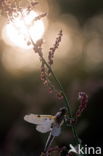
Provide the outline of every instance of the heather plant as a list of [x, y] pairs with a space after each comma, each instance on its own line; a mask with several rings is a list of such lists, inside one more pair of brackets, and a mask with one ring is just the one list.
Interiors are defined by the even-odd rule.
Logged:
[[[53, 46], [51, 46], [48, 52], [48, 58], [47, 60], [45, 59], [42, 46], [44, 43], [42, 38], [35, 42], [34, 41], [31, 36], [29, 32], [29, 28], [26, 24], [25, 22], [23, 9], [21, 1], [17, 2], [16, 0], [11, 1], [9, 0], [4, 0], [0, 2], [1, 4], [2, 10], [2, 14], [6, 14], [7, 18], [8, 18], [8, 22], [10, 22], [14, 23], [16, 17], [20, 15], [26, 27], [27, 31], [27, 36], [26, 40], [25, 40], [28, 46], [31, 45], [34, 52], [36, 54], [39, 56], [41, 66], [40, 71], [40, 78], [44, 86], [47, 87], [48, 92], [56, 96], [58, 100], [58, 102], [63, 104], [63, 109], [64, 107], [66, 111], [63, 117], [64, 124], [66, 125], [69, 130], [70, 128], [73, 134], [74, 142], [74, 146], [75, 146], [82, 143], [78, 136], [76, 129], [76, 125], [78, 121], [78, 119], [86, 108], [87, 107], [88, 97], [85, 92], [80, 92], [78, 96], [78, 98], [79, 104], [77, 109], [76, 112], [72, 113], [70, 103], [65, 93], [62, 85], [59, 80], [56, 76], [52, 68], [54, 61], [55, 53], [58, 48], [61, 41], [62, 40], [63, 32], [62, 30], [59, 31], [57, 36], [54, 42]], [[61, 155], [64, 150], [66, 152], [66, 156], [71, 156], [73, 155], [72, 151], [71, 153], [68, 153], [68, 148], [65, 146], [61, 147], [57, 146], [55, 147], [51, 147], [51, 143], [55, 138], [54, 136], [53, 138], [49, 145], [48, 144], [48, 148], [41, 153], [41, 156], [49, 156], [54, 152], [58, 153], [57, 154], [57, 155]], [[31, 10], [33, 10], [38, 3], [39, 2], [32, 1], [31, 2], [27, 2], [27, 5], [25, 6], [26, 12], [27, 15]], [[44, 13], [34, 18], [32, 22], [37, 22], [35, 21], [42, 19], [40, 18], [45, 18], [46, 15], [47, 17], [47, 13]], [[57, 117], [53, 120], [56, 120], [58, 117], [58, 112], [55, 116]], [[51, 132], [53, 128], [51, 125]], [[60, 126], [62, 125], [60, 122]], [[60, 116], [60, 111], [59, 114]]]

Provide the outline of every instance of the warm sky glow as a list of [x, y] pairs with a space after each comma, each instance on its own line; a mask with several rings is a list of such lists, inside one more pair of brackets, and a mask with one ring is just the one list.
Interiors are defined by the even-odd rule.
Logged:
[[[38, 14], [36, 12], [32, 11], [31, 10], [28, 14], [24, 8], [23, 13], [24, 18], [22, 18], [22, 16], [19, 12], [19, 14], [16, 18], [15, 16], [15, 20], [12, 20], [14, 21], [10, 23], [5, 25], [3, 31], [3, 38], [6, 42], [7, 43], [13, 46], [17, 46], [17, 47], [26, 49], [31, 48], [30, 44], [28, 47], [27, 42], [29, 38], [29, 35], [27, 34], [31, 34], [30, 35], [34, 41], [34, 42], [41, 38], [43, 36], [44, 30], [44, 24], [42, 20], [38, 20], [34, 22], [33, 21], [34, 18], [38, 16]], [[28, 30], [27, 28], [28, 26]]]

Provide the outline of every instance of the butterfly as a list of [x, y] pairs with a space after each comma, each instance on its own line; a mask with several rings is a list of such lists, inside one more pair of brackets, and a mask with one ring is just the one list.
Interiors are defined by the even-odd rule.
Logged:
[[64, 119], [66, 112], [66, 108], [62, 107], [64, 108], [60, 108], [60, 110], [55, 114], [57, 115], [52, 116], [54, 115], [38, 115], [34, 114], [26, 115], [24, 116], [24, 120], [28, 122], [36, 125], [36, 130], [42, 133], [50, 132], [50, 133], [47, 140], [44, 151], [45, 152], [47, 151], [53, 141], [55, 137], [60, 135], [61, 131], [61, 127], [64, 121]]

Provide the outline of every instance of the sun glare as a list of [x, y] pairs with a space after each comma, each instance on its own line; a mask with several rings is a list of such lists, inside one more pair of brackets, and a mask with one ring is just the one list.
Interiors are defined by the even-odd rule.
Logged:
[[30, 36], [31, 36], [34, 42], [35, 42], [41, 38], [42, 38], [42, 37], [44, 33], [44, 24], [42, 20], [41, 19], [36, 21], [34, 21], [34, 18], [38, 16], [38, 13], [37, 13], [33, 11], [30, 11], [29, 14], [25, 8], [22, 13], [22, 16], [20, 12], [18, 12], [18, 16], [12, 15], [16, 18], [8, 24], [5, 25], [3, 29], [3, 33], [2, 33], [4, 41], [6, 41], [7, 44], [21, 48], [25, 49], [29, 49], [33, 47], [30, 44], [29, 46], [29, 42]]

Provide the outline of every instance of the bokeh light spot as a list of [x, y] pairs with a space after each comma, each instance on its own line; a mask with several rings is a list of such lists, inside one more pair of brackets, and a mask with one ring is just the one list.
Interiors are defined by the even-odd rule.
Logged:
[[25, 49], [29, 49], [33, 47], [32, 46], [31, 44], [28, 44], [30, 40], [30, 36], [31, 36], [34, 42], [35, 42], [41, 38], [42, 38], [42, 37], [44, 33], [44, 25], [43, 20], [40, 20], [42, 19], [36, 21], [34, 20], [38, 15], [39, 14], [33, 11], [30, 11], [29, 14], [25, 8], [22, 12], [22, 14], [19, 12], [18, 11], [18, 16], [13, 15], [13, 17], [16, 17], [12, 21], [4, 26], [2, 33], [3, 38], [6, 43], [10, 45]]

